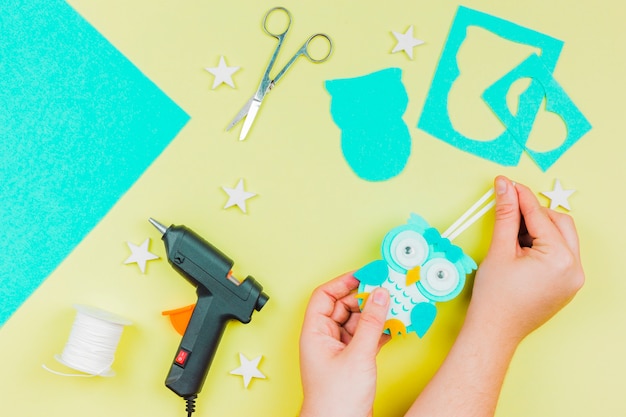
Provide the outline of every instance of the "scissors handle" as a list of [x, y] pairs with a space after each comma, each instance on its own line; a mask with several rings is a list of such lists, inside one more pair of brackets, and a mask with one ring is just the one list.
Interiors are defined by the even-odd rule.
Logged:
[[[270, 88], [274, 86], [284, 74], [288, 70], [298, 57], [304, 56], [310, 61], [314, 63], [320, 63], [324, 62], [329, 58], [332, 53], [333, 49], [333, 45], [332, 41], [328, 35], [321, 33], [316, 33], [309, 37], [296, 53], [292, 57], [284, 67], [280, 71], [274, 78], [271, 83]], [[312, 41], [317, 38], [321, 38], [325, 39], [328, 43], [328, 51], [324, 56], [320, 58], [316, 58], [311, 55], [309, 51], [309, 46]]]
[[[286, 35], [289, 30], [292, 21], [291, 14], [285, 7], [274, 7], [266, 12], [263, 21], [263, 28], [266, 33], [279, 40], [267, 66], [256, 93], [254, 97], [257, 101], [261, 101], [268, 90], [271, 89], [272, 83], [270, 76], [270, 72], [273, 67]], [[274, 32], [269, 28], [267, 23], [269, 16], [277, 11], [284, 13], [287, 17], [287, 24], [284, 30], [278, 33]]]
[[[282, 7], [274, 7], [266, 12], [263, 21], [263, 29], [267, 34], [280, 40], [284, 37], [289, 30], [292, 22], [292, 17], [290, 12], [286, 8]], [[275, 32], [271, 30], [268, 26], [267, 22], [270, 15], [274, 14], [278, 10], [287, 16], [287, 24], [282, 32]]]
[[[301, 49], [302, 54], [313, 63], [321, 63], [325, 61], [329, 58], [332, 53], [333, 49], [333, 45], [332, 41], [329, 36], [323, 33], [316, 33], [308, 38]], [[310, 54], [309, 49], [309, 45], [314, 39], [319, 37], [325, 39], [328, 43], [328, 49], [327, 54], [320, 58], [315, 58]]]

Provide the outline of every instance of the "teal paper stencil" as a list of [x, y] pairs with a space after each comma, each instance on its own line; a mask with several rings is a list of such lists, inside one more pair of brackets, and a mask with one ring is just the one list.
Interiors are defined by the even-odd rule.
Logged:
[[384, 181], [396, 176], [404, 169], [411, 152], [411, 139], [409, 131], [402, 118], [408, 103], [408, 97], [401, 79], [401, 70], [397, 68], [390, 68], [359, 77], [326, 81], [326, 88], [332, 97], [331, 106], [331, 113], [334, 121], [341, 130], [341, 148], [344, 156], [349, 165], [358, 176], [369, 181]]
[[[446, 42], [418, 123], [418, 128], [458, 148], [488, 160], [507, 166], [517, 165], [522, 153], [526, 150], [543, 171], [549, 167], [583, 135], [589, 130], [590, 125], [551, 76], [555, 68], [563, 46], [563, 41], [499, 18], [461, 6], [458, 10]], [[487, 89], [486, 96], [483, 97], [503, 123], [505, 128], [501, 135], [489, 141], [474, 140], [455, 130], [450, 120], [448, 109], [448, 97], [454, 83], [460, 74], [457, 59], [457, 55], [466, 37], [468, 29], [473, 26], [482, 28], [509, 41], [527, 45], [540, 50], [541, 70], [533, 62], [529, 64], [525, 61]], [[568, 124], [568, 128], [575, 128], [575, 132], [570, 132], [565, 143], [549, 152], [538, 153], [526, 148], [529, 135], [544, 97], [549, 97], [564, 104], [553, 108]], [[531, 77], [531, 83], [527, 90], [520, 95], [517, 115], [513, 116], [501, 107], [505, 102], [507, 93], [510, 87], [516, 80], [526, 76]], [[533, 69], [529, 71], [529, 65], [533, 65]]]
[[[0, 267], [0, 326], [72, 251], [174, 138], [190, 117], [182, 110], [64, 1], [7, 0], [0, 9], [0, 131], [2, 141], [0, 152], [0, 240], [3, 244], [3, 258]], [[90, 279], [88, 271], [84, 271], [85, 279]]]

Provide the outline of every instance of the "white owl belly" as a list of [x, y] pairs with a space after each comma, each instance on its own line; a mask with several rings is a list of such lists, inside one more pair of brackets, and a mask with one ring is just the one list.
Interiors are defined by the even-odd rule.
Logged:
[[[385, 288], [389, 291], [390, 297], [390, 308], [386, 319], [394, 318], [399, 320], [406, 326], [411, 325], [411, 311], [416, 304], [423, 302], [430, 302], [419, 291], [416, 284], [412, 284], [406, 287], [406, 275], [397, 272], [389, 267], [389, 275], [385, 281], [379, 286]], [[364, 291], [369, 293], [378, 286], [370, 285], [366, 285]]]

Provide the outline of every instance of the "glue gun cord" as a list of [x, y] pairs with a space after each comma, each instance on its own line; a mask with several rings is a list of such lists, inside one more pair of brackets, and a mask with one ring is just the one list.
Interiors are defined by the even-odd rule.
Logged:
[[188, 417], [192, 417], [193, 412], [195, 411], [195, 401], [197, 397], [197, 395], [195, 394], [184, 398], [186, 402], [186, 410], [188, 414], [187, 415]]

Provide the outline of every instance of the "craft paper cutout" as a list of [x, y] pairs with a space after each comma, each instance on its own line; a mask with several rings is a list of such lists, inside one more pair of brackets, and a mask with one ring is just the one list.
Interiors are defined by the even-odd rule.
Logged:
[[[418, 125], [420, 129], [458, 148], [488, 160], [507, 166], [516, 165], [525, 149], [537, 163], [544, 171], [591, 127], [551, 76], [558, 60], [563, 44], [560, 40], [502, 19], [461, 6], [458, 10], [451, 28], [433, 79]], [[505, 130], [497, 137], [489, 141], [479, 141], [468, 137], [454, 129], [448, 111], [448, 97], [454, 83], [460, 75], [457, 59], [457, 55], [466, 37], [468, 28], [473, 26], [480, 27], [510, 41], [531, 46], [541, 51], [539, 57], [543, 68], [538, 68], [535, 58], [529, 58], [489, 88], [485, 99], [505, 125]], [[572, 131], [563, 145], [551, 151], [538, 153], [526, 148], [527, 140], [544, 97], [549, 95], [554, 103], [552, 109], [563, 117]], [[522, 78], [521, 73], [526, 73], [532, 80], [527, 90], [520, 95], [517, 114], [513, 116], [502, 106], [509, 88], [517, 79]]]
[[164, 149], [190, 118], [153, 83], [63, 0], [35, 1], [4, 1], [0, 10], [2, 29], [0, 45], [0, 100], [2, 107], [0, 114], [0, 176], [3, 182], [0, 193], [0, 241], [10, 243], [3, 246], [3, 260], [0, 267], [0, 326], [11, 315], [92, 229]]
[[518, 138], [518, 142], [526, 142], [531, 132], [536, 115], [524, 114], [512, 115], [506, 103], [506, 96], [512, 84], [522, 78], [530, 78], [540, 85], [546, 100], [546, 110], [557, 114], [562, 118], [567, 128], [568, 134], [564, 142], [558, 147], [547, 152], [537, 152], [526, 147], [524, 148], [544, 172], [564, 153], [585, 134], [591, 129], [591, 125], [553, 77], [551, 72], [546, 68], [539, 56], [532, 54], [526, 60], [487, 89], [482, 96], [485, 101], [508, 129]]
[[218, 66], [210, 68], [205, 68], [208, 72], [214, 75], [214, 81], [212, 87], [214, 89], [223, 83], [227, 84], [233, 88], [235, 88], [235, 86], [231, 76], [241, 68], [239, 67], [231, 67], [227, 66], [225, 60], [224, 56], [221, 56]]
[[254, 378], [258, 378], [265, 379], [266, 377], [258, 368], [260, 360], [262, 359], [262, 356], [259, 356], [249, 361], [241, 352], [239, 355], [241, 366], [230, 372], [230, 374], [235, 375], [239, 375], [243, 377], [244, 387], [247, 389], [253, 377]]
[[249, 192], [244, 190], [243, 178], [241, 178], [234, 189], [226, 187], [221, 188], [228, 194], [229, 198], [223, 209], [226, 209], [235, 205], [244, 213], [246, 213], [246, 200], [255, 196], [255, 193]]
[[570, 189], [567, 190], [563, 189], [559, 179], [556, 179], [553, 190], [541, 192], [541, 194], [545, 196], [551, 200], [550, 205], [550, 209], [556, 209], [560, 206], [567, 210], [571, 210], [568, 199], [576, 190]]
[[390, 307], [385, 325], [385, 331], [393, 336], [414, 332], [420, 337], [424, 336], [435, 319], [436, 313], [435, 302], [444, 302], [453, 299], [462, 291], [467, 275], [477, 268], [476, 264], [461, 248], [450, 243], [449, 239], [443, 237], [419, 215], [412, 213], [406, 225], [395, 227], [384, 236], [381, 250], [383, 259], [371, 262], [355, 272], [354, 276], [360, 281], [357, 297], [361, 299], [360, 305], [362, 309], [370, 292], [377, 287], [384, 287], [390, 292]]
[[159, 259], [159, 257], [148, 250], [150, 239], [151, 238], [147, 238], [142, 244], [138, 246], [130, 242], [126, 242], [128, 246], [131, 251], [131, 255], [125, 260], [124, 264], [137, 263], [143, 275], [145, 273], [146, 265], [147, 261], [152, 260]]
[[392, 53], [403, 51], [407, 54], [410, 59], [413, 59], [413, 48], [420, 45], [424, 43], [424, 41], [414, 38], [413, 33], [413, 26], [410, 26], [408, 30], [403, 34], [396, 32], [392, 32], [397, 41], [396, 45], [392, 51]]
[[352, 169], [360, 178], [370, 181], [383, 181], [395, 177], [404, 169], [411, 152], [411, 139], [409, 131], [402, 118], [408, 103], [408, 96], [401, 80], [401, 70], [397, 68], [390, 68], [359, 77], [326, 81], [325, 86], [332, 97], [331, 104], [331, 114], [335, 123], [342, 130], [341, 146], [344, 157]]

